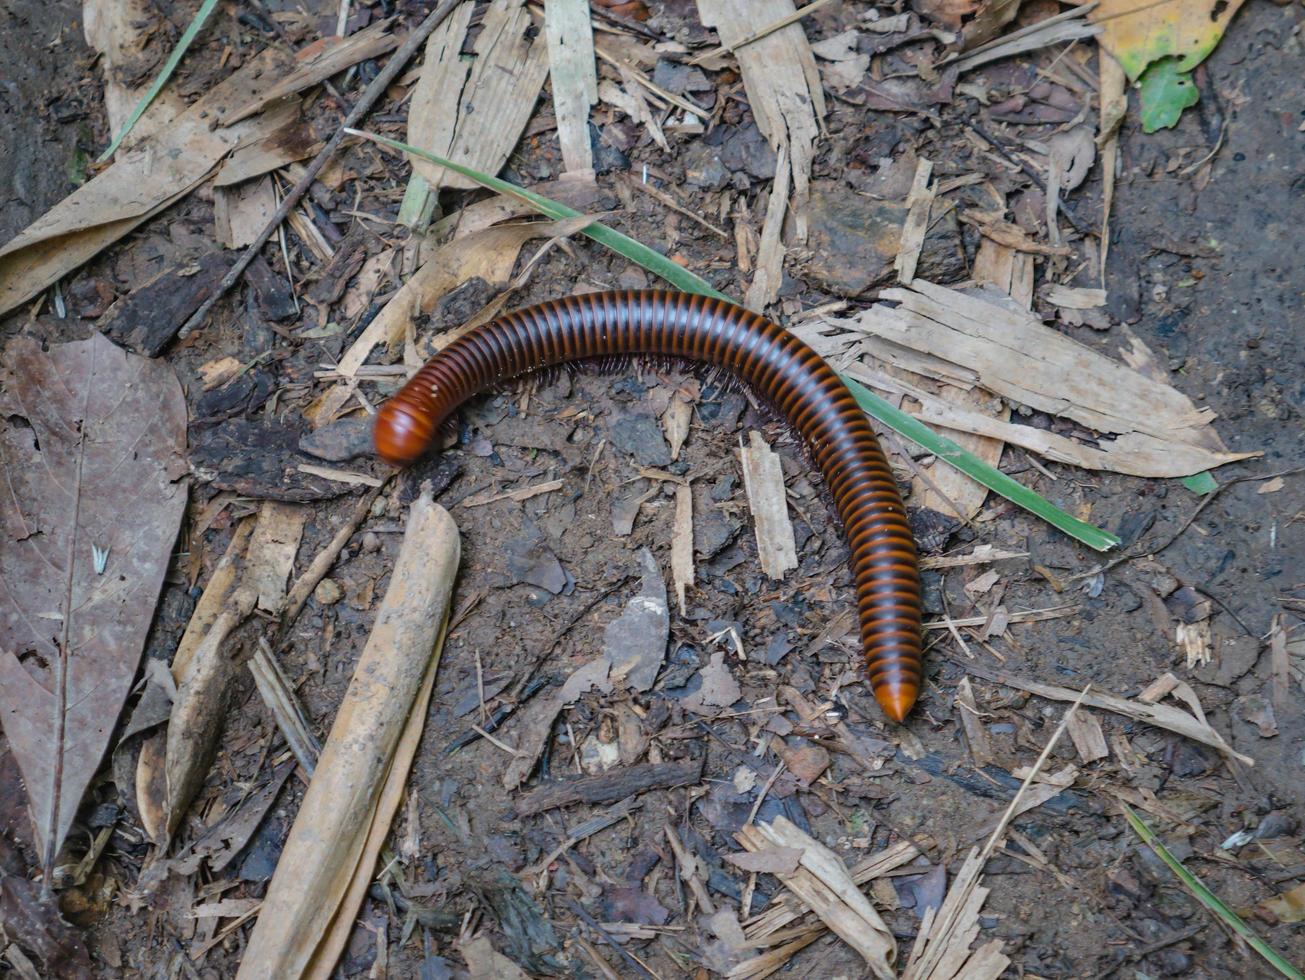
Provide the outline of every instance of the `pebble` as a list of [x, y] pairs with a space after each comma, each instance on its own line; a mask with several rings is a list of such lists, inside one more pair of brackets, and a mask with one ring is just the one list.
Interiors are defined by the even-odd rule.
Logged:
[[329, 578], [324, 578], [314, 589], [313, 596], [320, 605], [332, 605], [340, 601], [343, 596], [343, 590], [335, 581]]

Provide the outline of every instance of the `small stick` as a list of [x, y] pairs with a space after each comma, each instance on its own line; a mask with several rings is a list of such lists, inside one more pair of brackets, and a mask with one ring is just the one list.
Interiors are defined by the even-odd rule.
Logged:
[[287, 632], [311, 594], [327, 573], [344, 547], [371, 510], [372, 505], [384, 487], [384, 483], [361, 497], [346, 522], [335, 535], [324, 550], [317, 555], [296, 581], [288, 596], [282, 621], [282, 635]]
[[1047, 759], [1058, 743], [1068, 724], [1092, 689], [1090, 683], [1083, 690], [1067, 711], [1038, 758], [1007, 807], [979, 857], [978, 863], [981, 868], [990, 856], [1007, 828], [1019, 804], [1023, 799], [1030, 785], [1041, 771]]
[[180, 329], [177, 336], [182, 340], [200, 326], [216, 304], [241, 278], [249, 265], [308, 190], [318, 175], [339, 148], [347, 135], [346, 130], [356, 125], [370, 110], [434, 30], [446, 19], [462, 0], [443, 0], [412, 33], [368, 87], [331, 138], [309, 165], [302, 176], [289, 191], [265, 227], [248, 247], [210, 295]]

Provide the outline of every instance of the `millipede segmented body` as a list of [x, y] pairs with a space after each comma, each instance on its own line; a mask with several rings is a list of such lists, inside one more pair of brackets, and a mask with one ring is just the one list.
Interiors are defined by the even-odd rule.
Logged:
[[822, 473], [847, 536], [859, 610], [862, 646], [876, 699], [890, 719], [902, 721], [918, 697], [922, 674], [921, 637], [922, 604], [916, 549], [894, 477], [868, 419], [837, 375], [810, 347], [773, 322], [728, 302], [686, 293], [643, 291], [587, 294], [544, 303], [504, 315], [461, 336], [434, 357], [377, 413], [374, 438], [378, 453], [391, 464], [406, 465], [426, 454], [444, 421], [467, 399], [508, 379], [572, 361], [642, 355], [670, 357], [712, 365], [732, 373], [780, 412], [805, 442]]

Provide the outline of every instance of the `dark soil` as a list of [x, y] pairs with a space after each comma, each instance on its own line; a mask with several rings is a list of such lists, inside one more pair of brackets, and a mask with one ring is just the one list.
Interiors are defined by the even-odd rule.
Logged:
[[[634, 939], [627, 948], [665, 978], [720, 964], [712, 935], [688, 911], [664, 829], [672, 826], [710, 871], [715, 900], [736, 909], [748, 876], [722, 861], [777, 757], [757, 750], [781, 684], [832, 706], [855, 732], [891, 744], [874, 772], [838, 753], [823, 783], [777, 783], [759, 816], [786, 815], [852, 863], [904, 836], [922, 842], [929, 864], [873, 894], [906, 952], [940, 880], [923, 873], [941, 864], [953, 873], [972, 844], [982, 844], [1018, 784], [1008, 771], [1033, 762], [1065, 707], [977, 677], [973, 683], [1000, 765], [973, 767], [954, 694], [970, 663], [949, 638], [930, 647], [923, 699], [903, 729], [885, 723], [860, 675], [853, 631], [831, 626], [853, 606], [844, 542], [823, 490], [787, 431], [739, 392], [686, 372], [636, 366], [620, 374], [577, 372], [475, 401], [450, 452], [407, 471], [381, 498], [330, 574], [340, 601], [311, 600], [278, 655], [318, 734], [324, 737], [366, 639], [400, 542], [407, 504], [428, 478], [462, 529], [463, 556], [451, 630], [396, 839], [403, 841], [403, 882], [374, 887], [338, 975], [366, 976], [376, 963], [379, 928], [393, 976], [462, 976], [457, 931], [471, 912], [499, 949], [532, 974], [598, 976], [572, 939], [584, 935], [620, 977], [639, 975], [583, 919], [665, 923], [655, 939]], [[1149, 794], [1183, 821], [1147, 816], [1186, 864], [1292, 962], [1305, 963], [1302, 926], [1273, 921], [1256, 906], [1299, 882], [1305, 783], [1305, 711], [1295, 682], [1270, 738], [1253, 721], [1271, 690], [1267, 636], [1277, 615], [1292, 626], [1305, 603], [1305, 476], [1287, 476], [1277, 493], [1236, 478], [1305, 468], [1305, 292], [1298, 266], [1305, 220], [1302, 7], [1249, 3], [1199, 75], [1203, 99], [1174, 129], [1149, 136], [1126, 122], [1110, 228], [1108, 330], [1056, 325], [1087, 345], [1118, 352], [1124, 322], [1169, 366], [1172, 384], [1214, 411], [1228, 448], [1265, 455], [1215, 473], [1226, 488], [1163, 553], [1057, 592], [1052, 584], [1096, 567], [1101, 557], [1000, 499], [934, 550], [965, 551], [982, 542], [1030, 555], [999, 564], [1009, 610], [1078, 603], [1073, 616], [1015, 626], [975, 663], [1040, 682], [1134, 696], [1167, 670], [1193, 685], [1213, 726], [1257, 765], [1232, 769], [1215, 752], [1161, 730], [1100, 713], [1113, 754], [1014, 825], [1059, 876], [999, 852], [987, 866], [983, 938], [1000, 937], [1021, 977], [1271, 976], [1261, 960], [1219, 926], [1126, 826], [1118, 794]], [[282, 454], [296, 455], [318, 365], [339, 355], [344, 338], [295, 339], [317, 314], [274, 324], [252, 288], [244, 287], [191, 340], [164, 350], [189, 392], [192, 449], [219, 478], [194, 490], [196, 512], [223, 487], [243, 495], [203, 535], [183, 540], [146, 655], [167, 658], [249, 498], [298, 495], [314, 507], [295, 572], [312, 560], [353, 506], [353, 486], [286, 483]], [[190, 961], [218, 926], [189, 917], [198, 901], [261, 896], [304, 792], [293, 776], [241, 856], [218, 874], [172, 878], [145, 903], [132, 896], [147, 850], [133, 806], [134, 742], [120, 748], [88, 807], [88, 825], [117, 827], [91, 879], [64, 898], [103, 976], [234, 976], [248, 925]], [[506, 750], [481, 738], [449, 751], [479, 721], [478, 683], [490, 703], [526, 675], [557, 684], [602, 651], [604, 629], [639, 587], [638, 549], [647, 547], [668, 570], [675, 488], [639, 476], [647, 464], [692, 478], [698, 578], [683, 616], [672, 601], [666, 667], [647, 695], [585, 698], [563, 714], [529, 785], [505, 790]], [[67, 192], [74, 153], [106, 144], [97, 80], [72, 3], [17, 3], [0, 12], [1, 240], [7, 240]], [[933, 127], [921, 113], [878, 113], [834, 99], [814, 177], [863, 191], [909, 153], [929, 156], [946, 176], [988, 165], [970, 157], [960, 126], [982, 110], [958, 94]], [[28, 330], [53, 343], [87, 335], [96, 283], [121, 296], [155, 273], [213, 252], [211, 202], [195, 194], [69, 278], [69, 318], [16, 313], [0, 324], [4, 340]], [[633, 815], [588, 838], [543, 873], [516, 877], [607, 806], [579, 805], [518, 818], [522, 791], [594, 766], [584, 753], [627, 736], [644, 748], [621, 764], [706, 758], [700, 786], [644, 793]], [[1010, 446], [1002, 468], [1064, 508], [1120, 534], [1128, 548], [1165, 543], [1202, 501], [1181, 484], [1031, 464]], [[801, 564], [778, 585], [762, 576], [735, 450], [750, 429], [761, 430], [784, 457]], [[282, 740], [252, 684], [243, 673], [213, 770], [181, 837], [199, 837], [218, 798], [230, 804], [267, 782]], [[621, 202], [615, 173], [598, 181], [626, 234], [671, 251], [733, 296], [747, 288], [727, 243], [643, 194]], [[590, 289], [644, 285], [645, 274], [585, 239], [545, 257], [512, 305]], [[407, 169], [357, 145], [345, 157], [363, 178], [321, 209], [347, 232], [353, 207], [392, 220]], [[1157, 594], [1170, 577], [1212, 599], [1213, 662], [1190, 671], [1174, 643], [1174, 620]], [[684, 179], [691, 140], [664, 153], [644, 139], [627, 148], [620, 168], [651, 167], [690, 209], [716, 219], [717, 189]], [[719, 651], [743, 690], [733, 709], [704, 719], [680, 703]], [[682, 456], [669, 464], [655, 424], [672, 390], [695, 379], [703, 386]], [[776, 976], [862, 976], [864, 967], [848, 945], [826, 936]], [[928, 617], [973, 614], [965, 568], [925, 574]], [[508, 177], [531, 184], [561, 170], [555, 133], [546, 128], [520, 145]], [[779, 305], [784, 316], [839, 298], [838, 281], [790, 266]], [[270, 350], [234, 391], [203, 392], [198, 367], [226, 354], [247, 362]], [[190, 71], [212, 73], [236, 21], [219, 15], [205, 32]], [[524, 501], [462, 506], [472, 494], [556, 480], [563, 489]], [[525, 893], [554, 932], [555, 949], [501, 911]], [[1099, 225], [1100, 166], [1069, 202], [1090, 228]], [[741, 199], [760, 216], [768, 188], [739, 161]], [[628, 537], [613, 534], [613, 510], [651, 490]], [[741, 87], [720, 121], [732, 134], [750, 128]], [[549, 588], [523, 580], [522, 564], [556, 567], [563, 573]], [[783, 889], [772, 875], [759, 875], [752, 912]], [[669, 3], [652, 25], [695, 17], [691, 4]], [[840, 29], [834, 15], [810, 18], [813, 40]], [[403, 236], [368, 222], [368, 249]], [[1067, 739], [1048, 765], [1053, 771], [1078, 759]], [[327, 98], [313, 110], [326, 130], [340, 117]], [[976, 244], [954, 229], [933, 230], [969, 250]], [[521, 735], [511, 720], [496, 734], [511, 747]], [[756, 787], [739, 791], [738, 770], [754, 769]], [[383, 474], [368, 458], [337, 464]], [[747, 659], [722, 631], [734, 624]], [[333, 23], [335, 4], [308, 6]], [[1238, 830], [1255, 839], [1222, 848]]]

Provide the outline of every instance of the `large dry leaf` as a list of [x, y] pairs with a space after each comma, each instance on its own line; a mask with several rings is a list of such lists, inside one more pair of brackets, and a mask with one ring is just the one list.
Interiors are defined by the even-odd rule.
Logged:
[[[1197, 406], [1182, 392], [1044, 326], [1038, 319], [990, 293], [975, 296], [916, 279], [912, 289], [884, 289], [881, 301], [852, 319], [805, 326], [801, 334], [846, 373], [875, 387], [907, 394], [921, 402], [920, 417], [932, 423], [1024, 446], [1053, 459], [1085, 467], [1150, 477], [1184, 476], [1259, 454], [1228, 452], [1213, 427], [1214, 412]], [[1010, 402], [1067, 418], [1109, 437], [1092, 446], [1049, 431], [1006, 423], [953, 404], [897, 379], [885, 377], [874, 361], [878, 360], [963, 388], [977, 384]], [[838, 329], [870, 336], [859, 345], [847, 334], [831, 336]]]
[[35, 221], [0, 249], [0, 315], [34, 296], [197, 186], [233, 148], [263, 139], [286, 126], [285, 113], [266, 114], [231, 127], [213, 127], [213, 119], [227, 107], [257, 95], [283, 75], [291, 63], [288, 57], [269, 51], [253, 59], [158, 132], [129, 151], [120, 153], [113, 164]]
[[1216, 45], [1232, 17], [1242, 5], [1243, 0], [1168, 0], [1164, 2], [1140, 3], [1136, 0], [1101, 0], [1088, 15], [1088, 19], [1102, 28], [1100, 42], [1117, 60], [1133, 82], [1153, 61], [1170, 56], [1180, 59], [1175, 69], [1180, 72], [1188, 72], [1202, 61]]
[[185, 445], [187, 414], [182, 389], [170, 366], [126, 353], [99, 335], [44, 352], [33, 339], [20, 337], [10, 343], [0, 364], [0, 535], [0, 718], [26, 782], [33, 819], [48, 865], [66, 835], [84, 791], [99, 764], [135, 673], [185, 506]]
[[[144, 49], [152, 37], [159, 37], [158, 33], [144, 28], [153, 23], [160, 16], [148, 0], [84, 0], [82, 7], [83, 28], [87, 43], [99, 53], [99, 66], [104, 78], [104, 104], [110, 133], [117, 134], [130, 117], [140, 99], [149, 88], [152, 78], [140, 71], [148, 59]], [[186, 108], [172, 86], [157, 94], [149, 110], [134, 126], [125, 145], [130, 146], [159, 130]], [[124, 79], [141, 78], [140, 84], [128, 84]]]
[[[409, 115], [408, 143], [491, 175], [502, 168], [528, 122], [548, 72], [547, 44], [543, 37], [526, 38], [533, 22], [523, 0], [494, 0], [485, 12], [470, 65], [458, 55], [475, 5], [463, 4], [428, 39], [422, 74], [413, 93]], [[424, 160], [412, 158], [413, 169], [433, 188], [476, 188], [477, 183]]]

